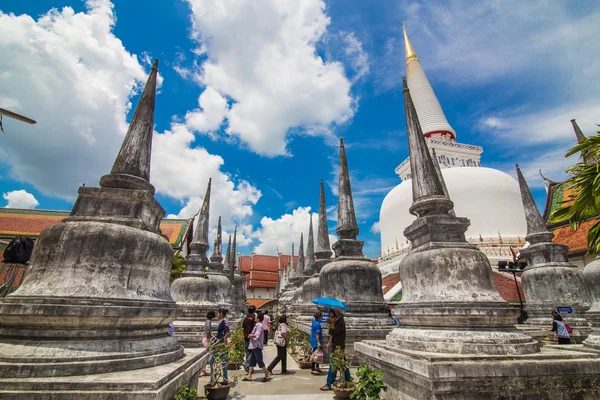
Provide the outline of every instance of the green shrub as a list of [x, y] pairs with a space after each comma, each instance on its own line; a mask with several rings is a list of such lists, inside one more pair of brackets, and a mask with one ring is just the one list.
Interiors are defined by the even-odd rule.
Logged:
[[198, 393], [196, 389], [185, 386], [181, 386], [177, 392], [175, 396], [175, 400], [197, 400], [199, 397]]
[[362, 400], [371, 400], [380, 399], [380, 394], [382, 390], [387, 392], [387, 388], [384, 383], [382, 378], [383, 374], [381, 371], [376, 371], [371, 368], [369, 364], [364, 363], [358, 368], [357, 375], [359, 381], [355, 391], [349, 396], [353, 399]]

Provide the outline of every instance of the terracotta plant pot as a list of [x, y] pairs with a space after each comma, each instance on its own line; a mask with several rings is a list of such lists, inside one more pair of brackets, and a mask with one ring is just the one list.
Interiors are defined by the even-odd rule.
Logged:
[[340, 399], [346, 399], [350, 398], [350, 395], [356, 390], [356, 386], [353, 385], [352, 387], [348, 388], [339, 388], [335, 386], [335, 383], [332, 388], [335, 395]]
[[310, 361], [304, 361], [298, 360], [297, 362], [301, 370], [302, 369], [306, 369], [311, 368], [312, 364]]
[[232, 362], [227, 364], [227, 369], [230, 370], [238, 370], [240, 366], [243, 363], [239, 362]]
[[204, 386], [207, 400], [225, 400], [227, 397], [229, 393], [230, 389], [230, 385], [229, 384], [227, 385], [220, 386], [218, 387], [214, 387], [206, 385]]

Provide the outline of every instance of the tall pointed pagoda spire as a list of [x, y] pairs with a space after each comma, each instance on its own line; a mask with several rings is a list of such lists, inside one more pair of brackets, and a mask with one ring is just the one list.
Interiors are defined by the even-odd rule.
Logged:
[[298, 257], [298, 264], [297, 275], [299, 276], [303, 276], [304, 274], [305, 263], [304, 254], [304, 247], [303, 232], [301, 232], [300, 245], [299, 244]]
[[408, 83], [421, 127], [425, 136], [428, 137], [435, 135], [440, 135], [448, 137], [452, 140], [456, 140], [456, 133], [447, 120], [440, 104], [431, 85], [411, 44], [406, 29], [403, 23], [406, 58], [406, 67]]
[[209, 178], [209, 180], [206, 191], [201, 208], [198, 220], [198, 225], [196, 231], [194, 235], [193, 242], [200, 243], [208, 245], [209, 218], [210, 202], [211, 188], [211, 184], [212, 178]]
[[552, 242], [554, 235], [553, 233], [549, 231], [539, 211], [526, 181], [518, 165], [516, 165], [517, 173], [526, 220], [527, 226], [527, 233], [526, 240], [532, 244], [543, 242]]
[[237, 258], [237, 226], [235, 226], [230, 257], [230, 279], [233, 281], [236, 272]]
[[291, 255], [288, 266], [288, 277], [291, 278], [297, 276], [296, 271], [295, 265], [294, 250], [294, 243], [292, 243], [291, 246]]
[[216, 237], [214, 242], [213, 251], [211, 257], [211, 262], [214, 262], [219, 263], [223, 261], [222, 250], [222, 235], [221, 220], [221, 216], [218, 217], [217, 232]]
[[320, 184], [320, 197], [319, 212], [318, 221], [317, 244], [316, 250], [315, 252], [317, 259], [329, 259], [332, 254], [330, 247], [327, 219], [326, 202], [325, 198], [324, 183], [322, 178]]
[[307, 242], [306, 259], [305, 271], [311, 274], [313, 273], [312, 268], [314, 261], [314, 237], [313, 230], [312, 215], [310, 215], [309, 224], [309, 230]]
[[[445, 195], [449, 200], [450, 198], [449, 193], [446, 185], [444, 180], [435, 149], [432, 149], [432, 157], [434, 166], [440, 180]], [[449, 214], [453, 216], [457, 216], [456, 215], [453, 209], [449, 211]], [[396, 239], [396, 247], [398, 247], [397, 238]]]
[[359, 232], [359, 229], [356, 220], [355, 212], [352, 195], [350, 180], [343, 138], [340, 138], [340, 155], [339, 178], [338, 203], [338, 225], [336, 232], [341, 239], [350, 239], [355, 240]]
[[418, 60], [418, 58], [407, 35], [406, 27], [403, 20], [402, 26], [403, 24], [403, 31], [405, 44], [406, 62], [408, 65], [408, 62], [414, 59]]
[[435, 206], [443, 205], [443, 211], [447, 212], [454, 207], [452, 203], [444, 191], [441, 174], [438, 174], [424, 138], [407, 83], [403, 76], [403, 89], [405, 100], [405, 111], [408, 137], [412, 179], [413, 204], [410, 208], [410, 212], [416, 216], [427, 214], [431, 209], [430, 204], [432, 200], [436, 203]]
[[206, 256], [206, 252], [209, 248], [208, 239], [210, 202], [211, 188], [211, 179], [209, 179], [208, 185], [199, 214], [198, 220], [198, 224], [194, 233], [193, 239], [190, 245], [190, 253], [188, 256], [186, 272], [192, 272], [192, 271], [204, 273], [204, 270], [208, 263], [208, 259]]
[[154, 188], [150, 183], [150, 171], [155, 102], [158, 64], [158, 59], [155, 59], [149, 76], [131, 121], [126, 135], [112, 168], [110, 174], [103, 176], [100, 181], [100, 186], [103, 187], [148, 190], [154, 193]]
[[575, 119], [571, 119], [570, 121], [573, 127], [578, 143], [580, 143], [586, 139], [585, 135], [583, 133], [577, 123]]
[[229, 235], [227, 248], [226, 250], [226, 254], [224, 258], [224, 271], [230, 279], [231, 281], [231, 247], [232, 239], [231, 235]]

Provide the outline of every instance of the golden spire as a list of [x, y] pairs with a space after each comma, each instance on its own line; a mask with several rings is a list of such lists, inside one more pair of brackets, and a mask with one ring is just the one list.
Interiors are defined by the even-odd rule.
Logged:
[[399, 248], [398, 245], [398, 241], [396, 237], [396, 250], [400, 249]]
[[415, 59], [419, 60], [414, 50], [408, 37], [405, 25], [403, 20], [404, 43], [405, 42], [406, 63], [408, 64], [408, 62], [414, 59]]

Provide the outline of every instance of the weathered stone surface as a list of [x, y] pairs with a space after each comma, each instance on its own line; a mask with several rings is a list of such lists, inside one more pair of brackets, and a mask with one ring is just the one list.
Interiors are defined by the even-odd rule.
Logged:
[[[207, 189], [199, 215], [199, 222], [190, 247], [190, 253], [187, 259], [187, 269], [182, 275], [171, 283], [171, 293], [180, 311], [180, 320], [174, 323], [176, 337], [180, 338], [190, 347], [200, 347], [203, 327], [197, 327], [201, 330], [194, 334], [190, 334], [188, 324], [184, 333], [182, 322], [204, 319], [209, 310], [216, 311], [220, 308], [232, 309], [233, 284], [223, 271], [221, 251], [217, 251], [214, 260], [209, 264], [206, 255], [208, 247], [208, 229], [211, 189], [211, 180], [209, 179]], [[221, 245], [220, 232], [218, 232], [216, 244]], [[208, 266], [208, 273], [204, 272]], [[198, 339], [195, 343], [194, 338]]]
[[590, 309], [585, 314], [586, 319], [591, 323], [592, 328], [591, 332], [583, 344], [588, 347], [600, 350], [600, 256], [597, 256], [595, 260], [585, 266], [583, 274], [585, 283], [586, 283], [591, 302], [592, 303]]
[[383, 379], [389, 387], [383, 398], [387, 400], [424, 399], [468, 399], [472, 400], [487, 399], [597, 399], [600, 395], [600, 361], [597, 353], [572, 350], [570, 345], [568, 349], [554, 349], [546, 346], [538, 353], [523, 355], [514, 355], [480, 356], [472, 354], [459, 355], [455, 354], [431, 353], [398, 348], [387, 345], [385, 341], [365, 341], [355, 345], [358, 352], [374, 367], [384, 371]]
[[551, 313], [559, 306], [571, 306], [574, 312], [569, 317], [569, 324], [584, 330], [588, 328], [588, 322], [585, 318], [584, 313], [590, 306], [589, 295], [583, 277], [582, 271], [575, 265], [568, 261], [568, 246], [552, 243], [553, 233], [548, 230], [534, 201], [528, 186], [520, 170], [517, 165], [517, 172], [527, 224], [527, 234], [525, 238], [531, 245], [521, 250], [521, 255], [527, 259], [527, 266], [524, 271], [521, 278], [527, 302], [525, 308], [528, 314], [527, 324], [547, 326], [551, 321]]
[[[123, 399], [134, 400], [171, 400], [181, 385], [197, 388], [200, 370], [207, 362], [209, 355], [205, 349], [186, 349], [185, 356], [176, 361], [166, 364], [128, 371], [98, 373], [75, 376], [60, 376], [49, 378], [8, 379], [0, 377], [0, 397], [4, 400], [77, 400], [81, 399], [98, 400], [119, 400]], [[47, 368], [61, 367], [61, 364], [48, 364]], [[85, 367], [85, 363], [77, 363], [77, 367]]]
[[183, 348], [168, 334], [169, 324], [176, 317], [176, 308], [169, 292], [169, 276], [173, 254], [170, 244], [158, 234], [158, 224], [165, 213], [152, 194], [154, 189], [148, 182], [152, 120], [154, 101], [157, 69], [154, 65], [112, 172], [101, 180], [102, 188], [81, 187], [70, 217], [42, 232], [33, 251], [28, 273], [19, 289], [0, 301], [0, 378], [25, 379], [102, 373], [157, 366], [183, 358]]

